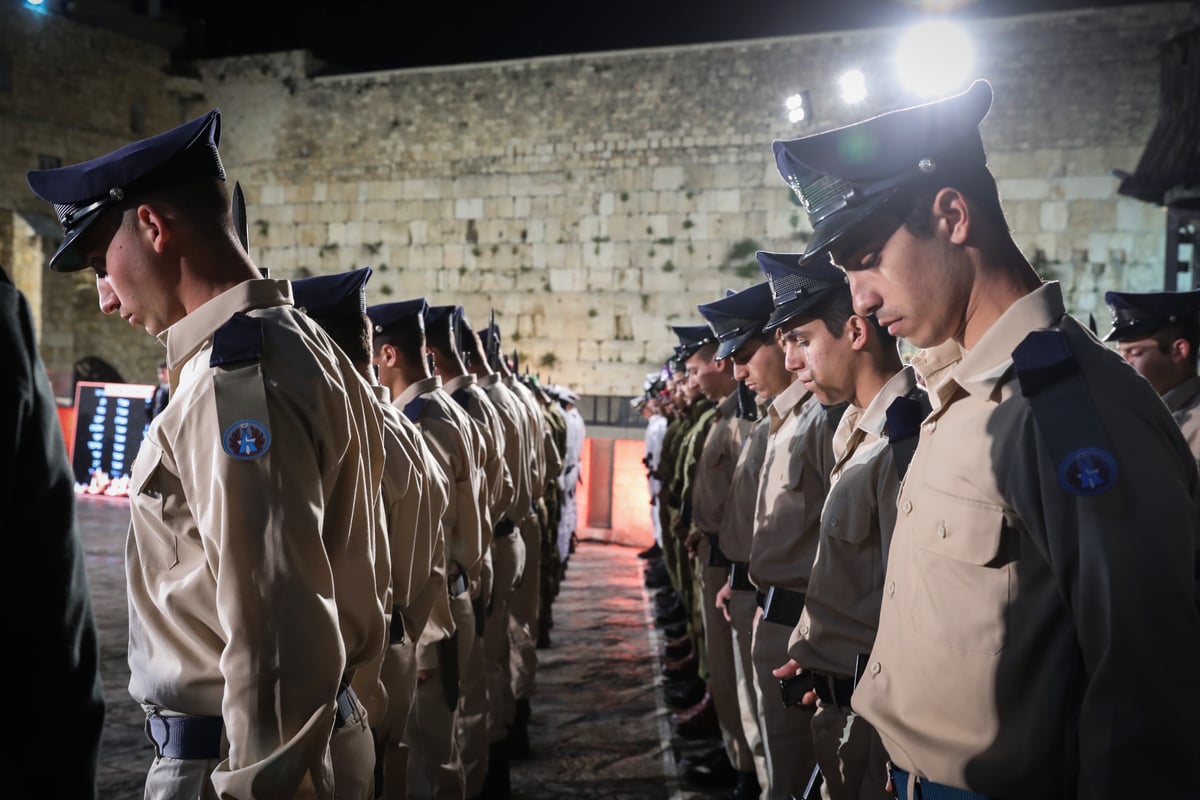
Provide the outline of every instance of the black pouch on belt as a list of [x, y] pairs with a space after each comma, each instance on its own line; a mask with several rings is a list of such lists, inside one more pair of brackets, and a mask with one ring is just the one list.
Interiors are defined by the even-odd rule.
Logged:
[[708, 567], [723, 568], [728, 568], [732, 562], [724, 555], [720, 548], [719, 541], [719, 535], [715, 534], [707, 534], [710, 549], [708, 563]]
[[453, 635], [438, 642], [438, 652], [443, 683], [443, 695], [449, 709], [453, 710], [457, 707], [459, 696], [459, 686], [460, 680], [458, 660], [458, 632], [456, 631]]
[[472, 605], [475, 619], [474, 630], [476, 637], [483, 638], [486, 619], [486, 608], [482, 596], [472, 599]]

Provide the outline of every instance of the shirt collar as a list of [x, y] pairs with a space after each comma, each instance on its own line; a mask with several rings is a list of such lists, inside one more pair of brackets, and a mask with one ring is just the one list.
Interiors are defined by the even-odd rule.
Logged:
[[372, 391], [379, 403], [386, 405], [390, 403], [391, 395], [389, 388], [380, 384], [370, 384]]
[[770, 405], [768, 410], [772, 420], [772, 432], [776, 431], [784, 419], [809, 398], [811, 394], [800, 380], [796, 380], [779, 395]]
[[452, 394], [460, 388], [476, 384], [477, 380], [475, 374], [467, 373], [451, 379], [443, 384], [443, 388], [446, 392]]
[[418, 396], [432, 391], [440, 386], [440, 378], [437, 376], [432, 376], [411, 384], [404, 389], [394, 403], [401, 407], [405, 406], [413, 399]]
[[895, 398], [907, 395], [917, 386], [916, 373], [913, 367], [907, 366], [890, 378], [861, 414], [855, 425], [866, 433], [879, 437], [883, 437], [886, 424], [886, 411]]
[[1195, 398], [1200, 394], [1200, 376], [1192, 376], [1179, 385], [1162, 395], [1162, 400], [1172, 412], [1178, 411], [1184, 408]]
[[735, 390], [717, 403], [717, 414], [718, 418], [728, 418], [734, 416], [737, 408], [737, 393]]
[[476, 377], [478, 385], [485, 389], [491, 387], [497, 383], [499, 379], [499, 374], [494, 372], [490, 374]]
[[972, 395], [989, 397], [1011, 368], [1013, 352], [1031, 331], [1051, 328], [1065, 314], [1060, 283], [1047, 281], [1039, 288], [1014, 302], [983, 335], [973, 349], [964, 352], [962, 359], [951, 377], [952, 381]]
[[289, 305], [293, 303], [290, 281], [285, 280], [255, 279], [239, 283], [206, 302], [158, 335], [158, 339], [167, 348], [167, 363], [172, 372], [205, 344], [216, 330], [236, 313], [252, 309]]

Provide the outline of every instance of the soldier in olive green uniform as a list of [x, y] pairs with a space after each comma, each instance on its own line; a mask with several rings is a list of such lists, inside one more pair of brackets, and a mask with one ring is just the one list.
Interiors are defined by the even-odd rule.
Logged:
[[1181, 432], [1152, 386], [1066, 312], [1058, 283], [1042, 281], [1011, 238], [978, 129], [992, 102], [991, 85], [978, 80], [959, 95], [773, 146], [781, 175], [800, 197], [815, 227], [806, 258], [826, 251], [847, 274], [857, 314], [874, 315], [889, 332], [925, 349], [912, 362], [929, 388], [932, 405], [901, 487], [876, 640], [851, 705], [877, 728], [890, 756], [898, 797], [1182, 797], [1196, 794], [1194, 767], [1200, 748], [1200, 680], [1200, 624], [1194, 569], [1200, 525], [1200, 474]]
[[387, 638], [387, 569], [376, 568], [384, 535], [377, 523], [384, 458], [383, 412], [347, 357], [319, 327], [293, 306], [289, 283], [265, 279], [239, 243], [218, 151], [221, 115], [214, 110], [175, 129], [82, 164], [28, 173], [32, 191], [54, 205], [67, 236], [49, 263], [56, 271], [95, 270], [101, 309], [143, 326], [165, 344], [173, 400], [151, 424], [133, 466], [130, 497], [131, 524], [127, 552], [130, 695], [145, 708], [155, 756], [146, 779], [146, 798], [212, 795], [251, 797], [266, 783], [278, 795], [333, 798], [335, 777], [350, 798], [371, 787], [371, 774], [333, 775], [328, 739], [336, 726], [352, 724], [363, 742], [371, 741], [365, 713], [348, 686], [355, 673], [381, 654]]

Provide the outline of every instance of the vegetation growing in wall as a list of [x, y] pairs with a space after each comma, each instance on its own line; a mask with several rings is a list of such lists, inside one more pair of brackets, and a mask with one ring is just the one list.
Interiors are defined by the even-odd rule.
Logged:
[[662, 271], [668, 273], [673, 272], [676, 268], [672, 261], [668, 259], [662, 266]]
[[628, 191], [622, 191], [619, 196], [619, 199], [623, 202], [627, 202], [630, 196]]
[[682, 221], [681, 226], [684, 230], [688, 230], [695, 227], [695, 223], [689, 218], [686, 218]]
[[741, 277], [752, 277], [760, 272], [755, 254], [760, 248], [759, 244], [753, 239], [745, 238], [734, 243], [730, 248], [724, 260], [717, 268], [721, 271], [731, 271]]
[[363, 243], [362, 248], [370, 255], [376, 255], [381, 251], [383, 244], [382, 240], [377, 242], [367, 243]]
[[260, 236], [264, 237], [264, 238], [268, 236], [270, 228], [270, 222], [264, 219], [259, 219], [255, 221], [256, 228]]
[[323, 258], [328, 255], [336, 254], [339, 248], [339, 244], [335, 242], [331, 242], [323, 245], [318, 249], [318, 253], [319, 257]]
[[380, 294], [387, 296], [393, 294], [393, 290], [391, 286], [385, 283], [380, 285], [379, 290]]
[[540, 357], [538, 361], [539, 366], [547, 368], [554, 368], [559, 365], [559, 360], [555, 353], [551, 352], [547, 352]]
[[593, 318], [597, 316], [599, 312], [594, 308], [588, 308], [587, 314], [589, 318]]

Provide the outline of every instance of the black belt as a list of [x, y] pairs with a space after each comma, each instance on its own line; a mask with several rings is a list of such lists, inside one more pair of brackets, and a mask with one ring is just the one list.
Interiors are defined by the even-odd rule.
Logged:
[[738, 591], [756, 591], [756, 588], [750, 580], [748, 573], [749, 567], [748, 562], [731, 561], [730, 566], [730, 571], [729, 584], [731, 589]]
[[852, 679], [848, 678], [838, 677], [825, 673], [813, 671], [814, 688], [818, 696], [825, 704], [849, 709], [851, 705], [851, 698], [854, 686]]
[[794, 627], [799, 620], [804, 606], [805, 598], [805, 593], [774, 587], [769, 587], [761, 606], [763, 610], [762, 618], [766, 621]]
[[898, 800], [990, 800], [989, 796], [969, 790], [952, 787], [933, 782], [917, 776], [914, 786], [914, 792], [911, 799], [908, 794], [908, 781], [909, 773], [899, 768], [890, 765], [892, 781]]
[[514, 533], [515, 529], [514, 523], [508, 519], [503, 519], [493, 527], [493, 531], [494, 537], [505, 537]]
[[468, 590], [468, 580], [465, 573], [461, 572], [448, 578], [448, 591], [451, 596], [459, 596]]
[[706, 534], [710, 550], [709, 554], [708, 567], [725, 568], [730, 566], [731, 562], [723, 553], [719, 544], [719, 534]]
[[[213, 760], [221, 758], [221, 740], [223, 721], [222, 717], [160, 716], [156, 714], [146, 717], [145, 734], [155, 747], [156, 756], [181, 760], [188, 759]], [[334, 730], [339, 730], [354, 713], [357, 707], [357, 695], [348, 684], [342, 683], [337, 696]]]

